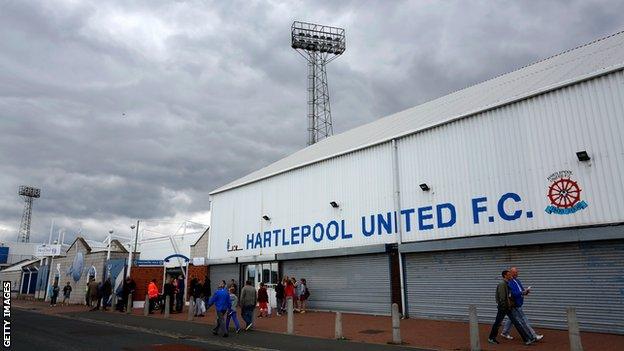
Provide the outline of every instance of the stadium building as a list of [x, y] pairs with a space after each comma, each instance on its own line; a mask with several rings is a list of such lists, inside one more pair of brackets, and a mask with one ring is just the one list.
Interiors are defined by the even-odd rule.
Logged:
[[495, 313], [494, 290], [504, 267], [519, 266], [522, 281], [533, 288], [523, 309], [535, 326], [565, 328], [567, 306], [575, 306], [582, 330], [624, 333], [624, 130], [624, 33], [618, 33], [321, 141], [211, 192], [211, 225], [207, 255], [213, 287], [220, 279], [274, 283], [283, 275], [308, 278], [311, 309], [386, 314], [395, 301], [410, 318], [467, 320], [469, 304], [476, 304], [482, 322], [493, 320]]

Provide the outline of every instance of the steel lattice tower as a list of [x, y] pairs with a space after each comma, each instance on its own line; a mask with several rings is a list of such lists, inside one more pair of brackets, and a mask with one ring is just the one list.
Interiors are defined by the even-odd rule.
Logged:
[[30, 232], [32, 212], [32, 206], [35, 198], [40, 198], [40, 189], [32, 187], [26, 186], [20, 186], [19, 189], [18, 194], [24, 199], [25, 203], [19, 230], [18, 237], [18, 242], [29, 242], [30, 238]]
[[308, 140], [307, 145], [311, 145], [333, 134], [333, 130], [328, 86], [327, 79], [326, 65], [344, 52], [346, 47], [345, 30], [340, 28], [295, 21], [291, 27], [291, 46], [307, 60], [308, 64]]

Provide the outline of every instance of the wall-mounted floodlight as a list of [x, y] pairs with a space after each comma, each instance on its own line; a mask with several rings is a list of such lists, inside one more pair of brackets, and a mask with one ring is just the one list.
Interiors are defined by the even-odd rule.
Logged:
[[263, 215], [262, 218], [267, 221], [271, 220], [270, 219], [270, 217], [266, 215]]
[[576, 153], [578, 160], [582, 162], [584, 161], [588, 161], [591, 159], [587, 151], [583, 150]]
[[337, 202], [333, 201], [331, 201], [330, 204], [333, 208], [338, 208], [339, 206], [339, 204]]
[[423, 183], [418, 186], [420, 187], [422, 191], [429, 191], [430, 189], [430, 187], [425, 183]]

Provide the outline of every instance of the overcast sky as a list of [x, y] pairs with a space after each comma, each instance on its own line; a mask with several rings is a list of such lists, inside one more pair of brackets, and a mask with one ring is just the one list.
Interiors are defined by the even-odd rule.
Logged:
[[24, 204], [16, 193], [19, 185], [40, 186], [43, 195], [34, 204], [31, 241], [47, 240], [51, 219], [66, 230], [70, 240], [80, 228], [88, 238], [102, 239], [111, 228], [124, 233], [136, 218], [208, 222], [208, 192], [306, 146], [306, 63], [289, 45], [290, 25], [294, 19], [344, 27], [347, 35], [347, 51], [327, 67], [335, 134], [339, 133], [623, 29], [623, 1], [443, 1], [290, 1], [286, 2], [216, 1], [41, 1], [5, 0], [0, 5], [0, 240], [15, 241]]

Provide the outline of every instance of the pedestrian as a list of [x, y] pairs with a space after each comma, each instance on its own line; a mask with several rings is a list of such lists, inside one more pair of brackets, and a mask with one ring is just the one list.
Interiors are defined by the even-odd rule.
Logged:
[[283, 281], [278, 281], [275, 287], [276, 307], [276, 312], [277, 316], [279, 316], [283, 313], [284, 295], [284, 288]]
[[88, 306], [92, 307], [91, 311], [97, 310], [99, 307], [98, 292], [98, 282], [95, 281], [95, 278], [91, 278], [91, 280], [88, 285], [88, 289], [90, 305]]
[[231, 308], [231, 304], [230, 295], [226, 289], [224, 280], [219, 285], [218, 289], [210, 299], [207, 308], [210, 308], [214, 303], [217, 314], [216, 326], [213, 330], [213, 335], [218, 335], [220, 330], [224, 331], [223, 332], [223, 337], [228, 337], [228, 332], [224, 318], [228, 312]]
[[299, 297], [300, 309], [300, 313], [306, 313], [307, 301], [310, 295], [309, 289], [308, 288], [306, 279], [302, 278], [301, 278], [299, 286]]
[[513, 303], [510, 297], [508, 285], [508, 281], [511, 280], [511, 274], [508, 270], [504, 270], [502, 273], [503, 280], [498, 284], [495, 296], [497, 304], [497, 315], [488, 338], [488, 342], [492, 344], [500, 344], [496, 339], [500, 325], [506, 315], [510, 319], [516, 329], [517, 329], [526, 345], [531, 345], [534, 341], [511, 312], [511, 308]]
[[129, 306], [130, 301], [129, 300], [129, 296], [134, 293], [136, 289], [136, 285], [134, 281], [131, 277], [126, 277], [126, 278], [122, 287], [122, 311], [124, 311], [128, 309], [128, 308], [132, 309], [132, 306]]
[[229, 293], [231, 305], [230, 309], [227, 314], [225, 327], [229, 332], [229, 326], [230, 320], [233, 320], [237, 335], [241, 331], [240, 324], [237, 315], [238, 298], [235, 293], [235, 289], [236, 288], [232, 287], [229, 289]]
[[158, 288], [156, 284], [156, 279], [152, 279], [150, 283], [148, 285], [148, 297], [149, 301], [148, 312], [150, 314], [152, 314], [155, 307], [155, 305], [158, 299]]
[[202, 291], [203, 289], [201, 281], [200, 282], [197, 278], [196, 281], [192, 289], [192, 294], [195, 304], [194, 309], [195, 307], [194, 314], [195, 316], [202, 317], [204, 316], [205, 308], [204, 302], [202, 298]]
[[67, 301], [70, 300], [70, 297], [72, 289], [72, 288], [69, 281], [63, 289], [63, 295], [64, 295], [63, 299], [62, 304], [66, 305], [68, 304]]
[[[164, 308], [161, 311], [161, 313], [164, 313], [165, 309], [167, 309], [168, 307], [169, 313], [173, 313], [173, 305], [175, 302], [174, 298], [175, 296], [175, 285], [174, 287], [175, 279], [172, 277], [170, 277], [167, 282], [164, 286], [162, 299]], [[167, 295], [169, 298], [169, 306], [166, 306], [166, 299]]]
[[[509, 271], [510, 271], [512, 278], [508, 283], [508, 285], [514, 303], [514, 307], [512, 307], [512, 314], [514, 314], [516, 318], [523, 326], [530, 336], [534, 339], [538, 341], [542, 339], [543, 335], [536, 333], [534, 329], [530, 325], [528, 319], [522, 309], [524, 301], [524, 296], [527, 296], [531, 291], [530, 287], [525, 289], [518, 278], [519, 272], [516, 267], [511, 267]], [[501, 335], [505, 338], [510, 340], [514, 338], [509, 334], [512, 324], [509, 319], [505, 319]]]
[[291, 282], [294, 290], [293, 299], [293, 308], [294, 312], [299, 312], [299, 296], [298, 292], [299, 286], [298, 280], [294, 277], [291, 277]]
[[264, 283], [260, 283], [260, 287], [258, 290], [257, 298], [258, 302], [259, 310], [259, 318], [268, 317], [268, 302], [269, 302], [267, 290]]
[[243, 319], [246, 323], [245, 330], [250, 330], [253, 326], [253, 317], [255, 306], [257, 302], [257, 293], [254, 287], [251, 285], [251, 281], [247, 280], [244, 287], [242, 288], [239, 301], [241, 306], [241, 314]]
[[55, 280], [52, 288], [52, 292], [50, 302], [50, 306], [56, 306], [58, 296], [60, 289], [58, 285], [58, 281]]
[[288, 300], [291, 300], [293, 304], [293, 308], [295, 307], [294, 303], [295, 297], [295, 288], [293, 283], [291, 279], [287, 278], [285, 278], [285, 288], [284, 286], [285, 296], [284, 309], [285, 311], [288, 304]]
[[185, 289], [185, 280], [183, 275], [179, 275], [178, 277], [176, 287], [177, 285], [176, 302], [176, 311], [178, 312], [182, 312], [183, 310], [184, 303]]
[[233, 287], [235, 292], [233, 293], [238, 294], [238, 286], [235, 280], [233, 279], [231, 279], [231, 280], [227, 287], [227, 288], [229, 292], [229, 289]]
[[103, 285], [102, 289], [103, 291], [103, 303], [102, 303], [104, 312], [105, 311], [107, 311], [107, 307], [109, 306], [109, 301], [111, 297], [112, 293], [112, 285], [110, 277], [108, 278], [107, 278]]
[[206, 306], [211, 295], [212, 295], [211, 292], [210, 280], [208, 275], [206, 275], [204, 281], [202, 288], [202, 293], [204, 297], [204, 300]]

